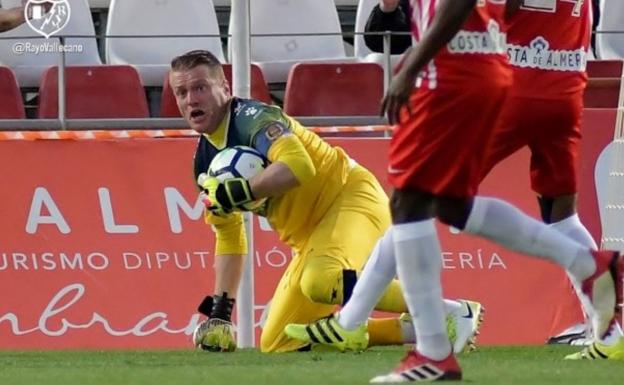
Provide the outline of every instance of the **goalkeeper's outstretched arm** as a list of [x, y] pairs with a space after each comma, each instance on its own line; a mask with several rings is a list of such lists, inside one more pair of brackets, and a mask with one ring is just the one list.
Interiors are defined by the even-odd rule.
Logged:
[[215, 275], [215, 282], [213, 294], [206, 297], [199, 306], [198, 311], [209, 318], [198, 325], [193, 334], [193, 342], [195, 346], [209, 351], [220, 352], [228, 352], [237, 349], [231, 319], [231, 315], [235, 301], [235, 297], [240, 283], [245, 256], [247, 252], [247, 242], [241, 213], [234, 213], [222, 217], [214, 215], [207, 210], [205, 219], [207, 224], [212, 225], [216, 237], [214, 271]]
[[242, 274], [242, 270], [245, 256], [237, 254], [224, 254], [215, 256], [215, 282], [214, 295], [206, 297], [197, 310], [209, 317], [198, 325], [193, 334], [193, 342], [195, 346], [204, 350], [215, 352], [230, 352], [236, 350], [236, 344], [231, 317], [236, 295]]
[[214, 265], [215, 277], [214, 294], [217, 295], [221, 295], [224, 293], [228, 293], [228, 297], [235, 300], [241, 278], [245, 257], [246, 256], [237, 254], [224, 254], [222, 255], [216, 255]]
[[234, 299], [240, 282], [245, 255], [247, 254], [247, 242], [242, 215], [241, 213], [233, 213], [223, 217], [216, 216], [207, 211], [205, 220], [207, 224], [211, 225], [214, 232], [216, 240], [215, 245], [215, 260], [214, 264], [215, 278], [214, 295], [221, 295], [228, 292], [228, 297]]

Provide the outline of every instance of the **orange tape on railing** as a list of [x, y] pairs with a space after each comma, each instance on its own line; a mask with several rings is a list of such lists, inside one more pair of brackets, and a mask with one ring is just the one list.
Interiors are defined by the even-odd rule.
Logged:
[[[98, 140], [117, 139], [140, 138], [157, 138], [197, 136], [198, 134], [192, 130], [173, 129], [171, 130], [108, 130], [54, 131], [0, 131], [0, 140]], [[310, 127], [309, 129], [317, 133], [343, 133], [366, 132], [382, 132], [391, 130], [391, 126], [340, 126], [338, 127]]]

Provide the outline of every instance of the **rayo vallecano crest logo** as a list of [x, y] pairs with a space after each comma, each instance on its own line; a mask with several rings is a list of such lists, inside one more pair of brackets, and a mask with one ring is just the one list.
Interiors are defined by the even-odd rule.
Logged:
[[28, 0], [24, 8], [25, 18], [31, 29], [47, 38], [63, 29], [68, 23], [70, 19], [70, 6], [68, 0]]

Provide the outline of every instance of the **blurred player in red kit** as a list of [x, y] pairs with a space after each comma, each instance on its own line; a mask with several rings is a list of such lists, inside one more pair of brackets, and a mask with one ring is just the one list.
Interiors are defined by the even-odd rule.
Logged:
[[[583, 0], [541, 0], [537, 1], [516, 1], [508, 7], [508, 28], [507, 33], [508, 53], [514, 74], [514, 82], [510, 92], [510, 98], [494, 136], [486, 162], [484, 176], [498, 163], [522, 147], [528, 146], [532, 153], [530, 169], [532, 188], [537, 193], [543, 221], [556, 229], [589, 248], [596, 249], [597, 245], [578, 217], [576, 209], [577, 187], [577, 165], [578, 149], [581, 137], [580, 128], [584, 91], [587, 79], [585, 70], [592, 26], [591, 2]], [[581, 356], [572, 354], [570, 358]]]
[[[374, 378], [372, 382], [393, 382], [460, 379], [462, 374], [446, 334], [440, 277], [441, 268], [440, 249], [434, 218], [468, 233], [484, 237], [516, 251], [545, 258], [565, 268], [586, 299], [583, 303], [591, 317], [595, 340], [613, 348], [612, 358], [623, 356], [624, 344], [614, 310], [621, 299], [622, 261], [617, 252], [599, 251], [575, 241], [557, 230], [527, 216], [509, 204], [498, 199], [476, 196], [489, 148], [505, 118], [515, 107], [512, 99], [507, 99], [512, 84], [512, 73], [507, 61], [503, 32], [505, 0], [412, 0], [410, 13], [414, 38], [419, 42], [406, 58], [403, 66], [392, 82], [382, 105], [391, 122], [398, 124], [390, 147], [389, 178], [395, 189], [391, 201], [393, 220], [392, 233], [397, 271], [414, 324], [418, 344], [416, 350], [409, 352], [394, 372]], [[510, 12], [527, 4], [544, 5], [550, 1], [527, 1], [509, 0]], [[556, 59], [560, 65], [575, 66], [574, 55], [563, 61], [559, 55]], [[557, 88], [543, 92], [558, 93]], [[561, 0], [556, 4], [572, 2]]]

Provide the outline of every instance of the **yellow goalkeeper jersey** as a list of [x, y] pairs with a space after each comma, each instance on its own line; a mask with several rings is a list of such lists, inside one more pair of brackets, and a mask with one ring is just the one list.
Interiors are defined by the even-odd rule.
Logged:
[[[297, 250], [301, 249], [312, 231], [336, 199], [345, 183], [353, 163], [341, 148], [332, 146], [287, 115], [278, 106], [272, 106], [253, 100], [233, 98], [229, 113], [216, 131], [210, 135], [204, 135], [200, 137], [195, 157], [195, 177], [207, 170], [211, 161], [217, 153], [227, 147], [242, 145], [252, 147], [261, 153], [271, 162], [281, 162], [287, 165], [299, 181], [300, 185], [279, 196], [268, 199], [264, 208], [260, 214], [265, 216], [282, 241]], [[246, 237], [241, 213], [234, 213], [226, 217], [217, 217], [207, 212], [206, 219], [207, 223], [211, 224], [216, 234], [216, 254], [247, 254]]]

